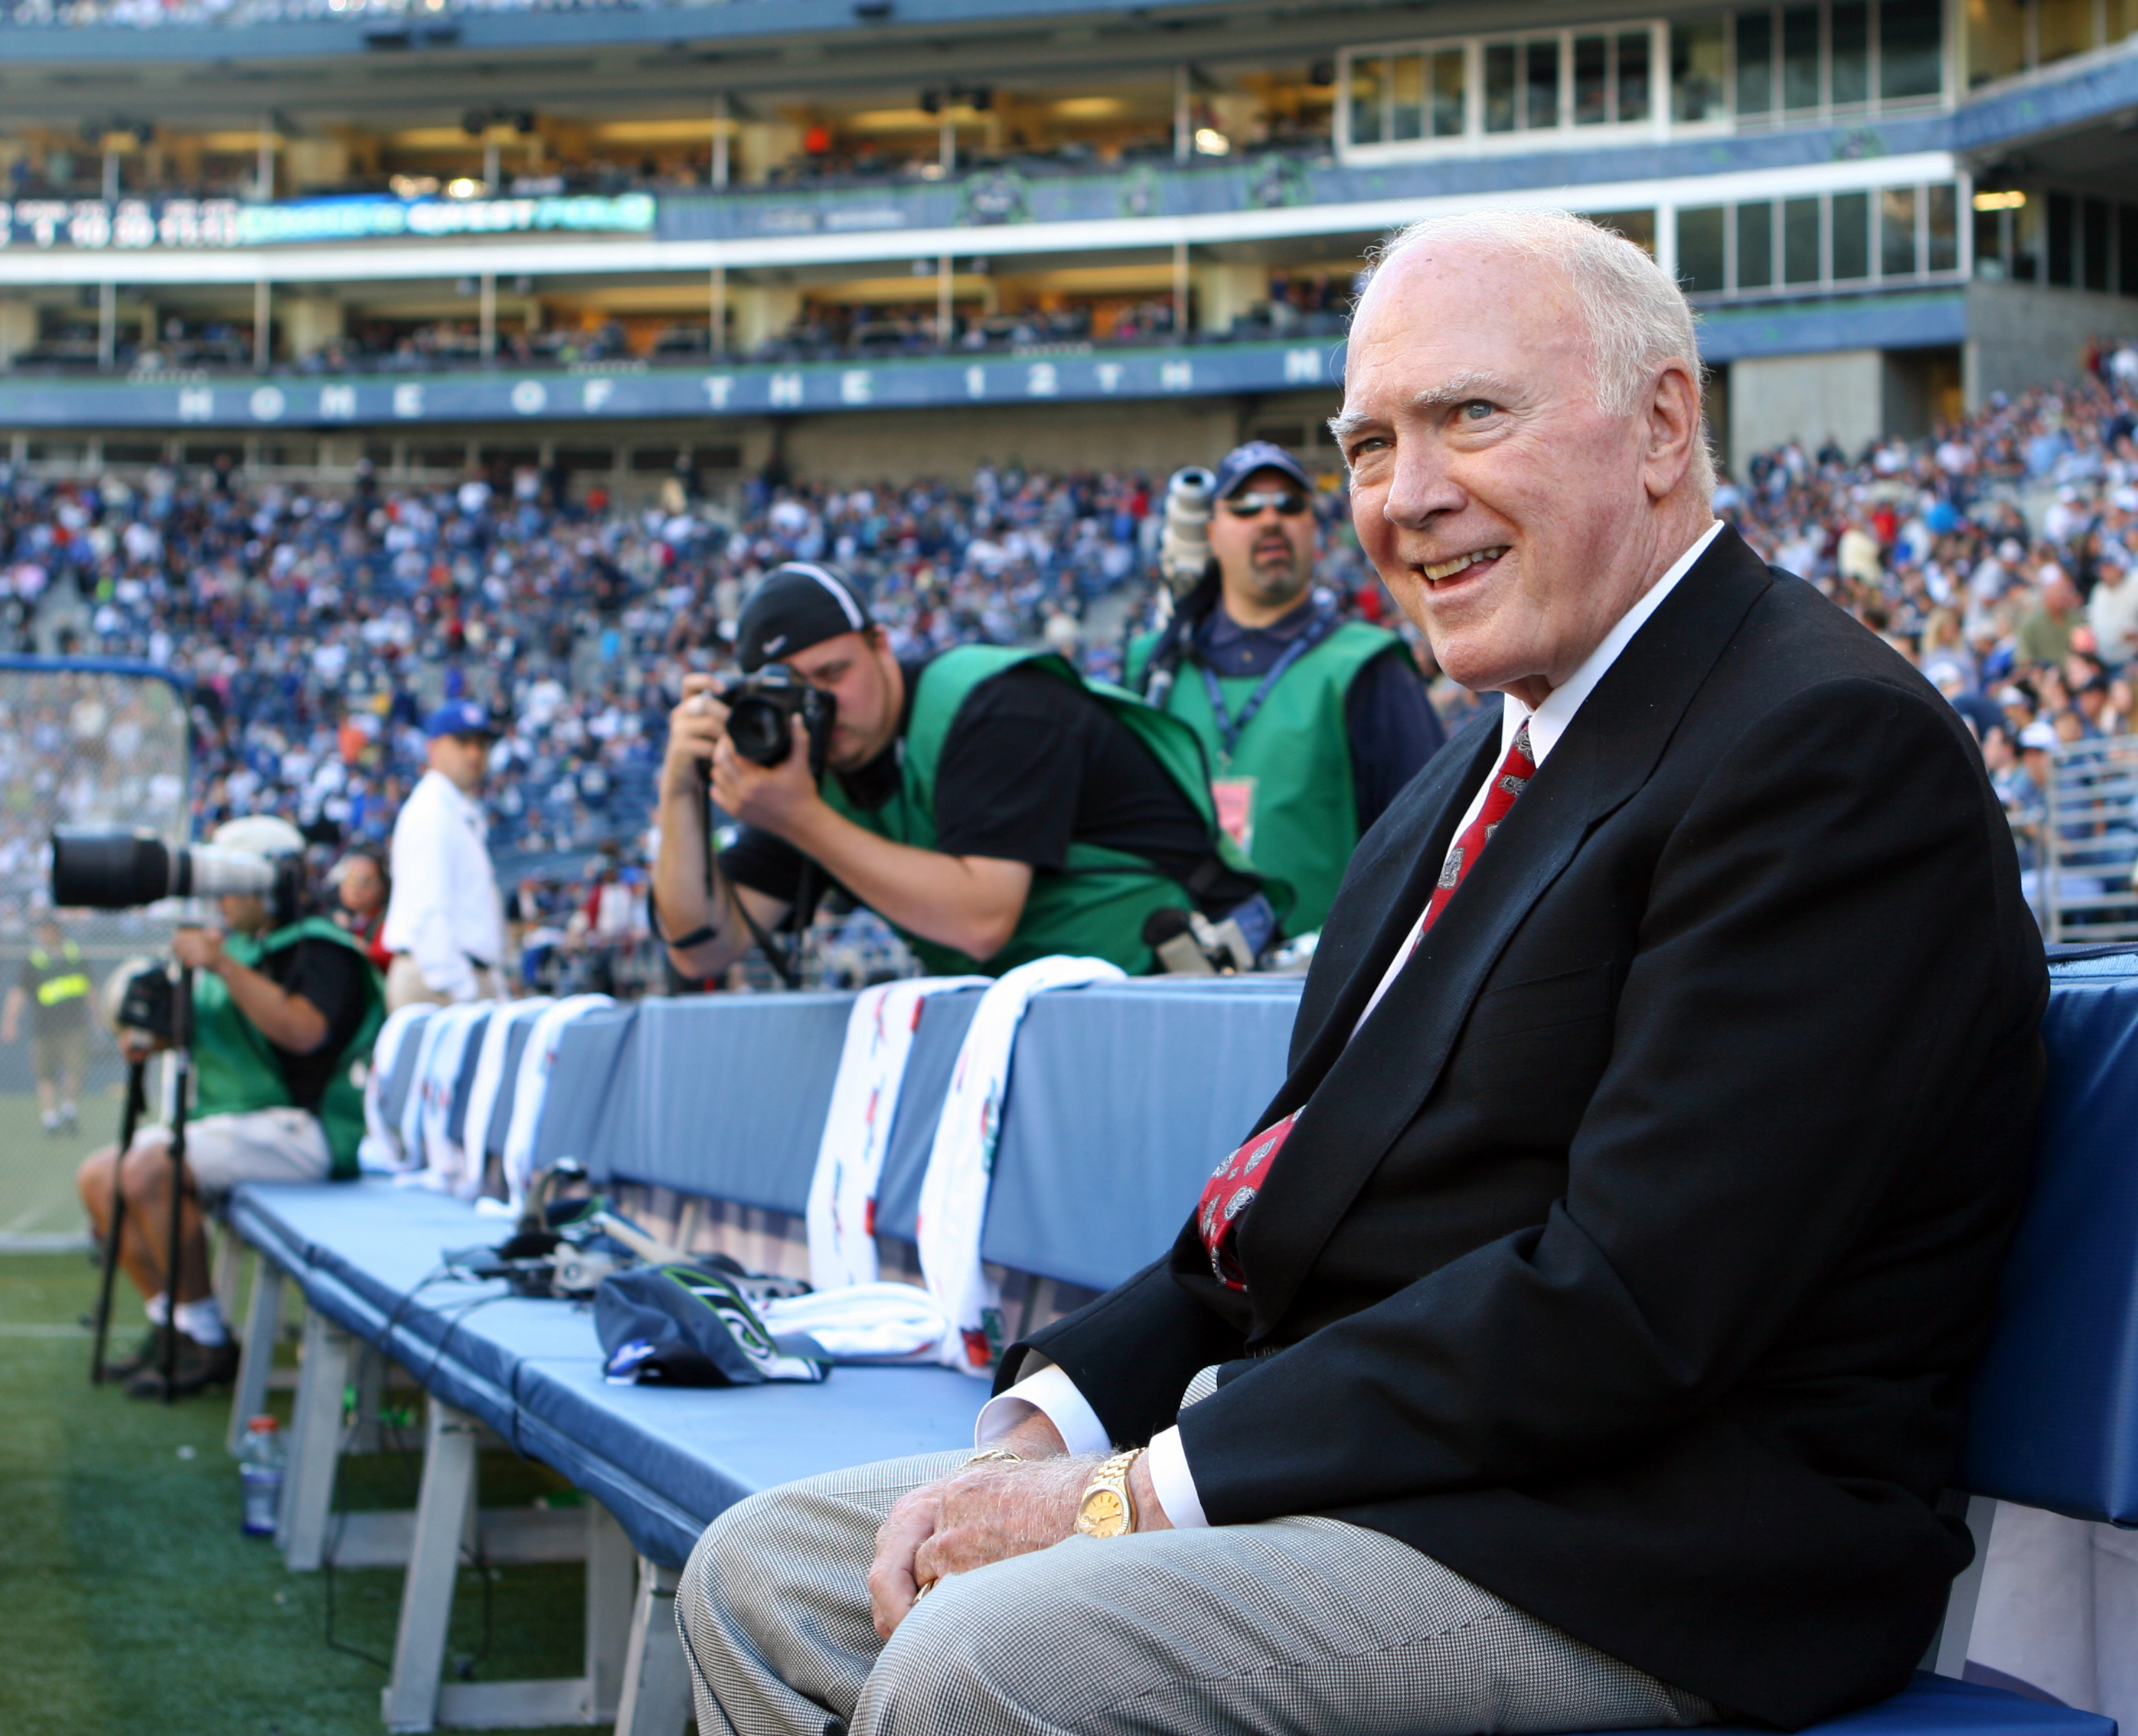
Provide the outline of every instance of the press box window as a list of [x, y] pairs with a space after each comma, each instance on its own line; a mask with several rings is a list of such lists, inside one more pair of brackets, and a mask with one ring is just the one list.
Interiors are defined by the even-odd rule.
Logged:
[[1672, 119], [1686, 124], [1721, 119], [1726, 116], [1727, 41], [1725, 20], [1710, 19], [1673, 24], [1671, 30]]
[[1679, 209], [1676, 222], [1677, 263], [1680, 280], [1687, 294], [1720, 293], [1728, 289], [1725, 236], [1728, 207], [1717, 206]]

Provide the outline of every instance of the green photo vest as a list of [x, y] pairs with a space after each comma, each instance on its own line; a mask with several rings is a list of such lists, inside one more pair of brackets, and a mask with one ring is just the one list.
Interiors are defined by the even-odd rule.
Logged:
[[[1261, 875], [1217, 827], [1200, 747], [1191, 733], [1120, 689], [1082, 679], [1060, 656], [1037, 649], [966, 646], [946, 651], [925, 666], [918, 679], [904, 743], [899, 790], [880, 808], [859, 808], [835, 777], [826, 780], [823, 793], [834, 811], [890, 841], [932, 851], [937, 837], [934, 807], [936, 773], [947, 736], [965, 699], [982, 681], [1029, 662], [1089, 693], [1131, 730], [1193, 806], [1210, 832], [1214, 853], [1233, 870], [1258, 879], [1281, 918], [1290, 900], [1287, 890]], [[930, 974], [999, 973], [1040, 957], [1068, 954], [1105, 958], [1133, 975], [1150, 973], [1157, 964], [1141, 934], [1145, 919], [1158, 909], [1195, 907], [1190, 891], [1139, 856], [1072, 841], [1063, 871], [1036, 871], [1017, 928], [1007, 944], [984, 965], [945, 945], [899, 930]]]
[[[1192, 728], [1208, 756], [1219, 812], [1233, 838], [1266, 871], [1290, 883], [1296, 895], [1287, 932], [1302, 934], [1321, 926], [1359, 835], [1345, 710], [1348, 690], [1364, 666], [1401, 641], [1385, 629], [1349, 621], [1287, 669], [1240, 736], [1236, 750], [1227, 755], [1200, 669], [1191, 654], [1184, 658], [1166, 701], [1167, 713]], [[1218, 685], [1228, 711], [1236, 718], [1262, 683], [1260, 675], [1220, 678]], [[1126, 682], [1139, 691], [1159, 635], [1136, 639], [1130, 647]]]
[[[195, 1089], [192, 1114], [203, 1116], [290, 1106], [288, 1087], [279, 1059], [261, 1031], [237, 1007], [222, 978], [204, 972], [195, 974], [193, 1057]], [[384, 1015], [383, 986], [366, 958], [364, 973], [367, 1010], [354, 1036], [336, 1056], [320, 1109], [338, 1180], [357, 1173], [357, 1150], [364, 1133], [363, 1074]], [[311, 917], [261, 936], [226, 934], [223, 950], [237, 963], [256, 969], [264, 958], [306, 939], [331, 941], [362, 955], [362, 948], [348, 933], [323, 918]]]

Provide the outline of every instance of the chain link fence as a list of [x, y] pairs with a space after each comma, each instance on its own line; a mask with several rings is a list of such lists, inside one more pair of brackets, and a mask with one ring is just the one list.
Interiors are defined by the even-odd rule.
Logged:
[[[54, 912], [50, 901], [51, 837], [57, 831], [149, 831], [172, 846], [188, 841], [188, 695], [183, 685], [154, 666], [99, 660], [57, 660], [0, 656], [0, 1248], [61, 1246], [79, 1239], [82, 1226], [71, 1181], [75, 1158], [114, 1137], [124, 1065], [94, 1006], [105, 980], [122, 960], [163, 952], [171, 924], [144, 911]], [[78, 1113], [56, 1128], [48, 1112], [69, 1097]], [[87, 996], [54, 978], [88, 978]], [[56, 947], [45, 924], [57, 920]]]

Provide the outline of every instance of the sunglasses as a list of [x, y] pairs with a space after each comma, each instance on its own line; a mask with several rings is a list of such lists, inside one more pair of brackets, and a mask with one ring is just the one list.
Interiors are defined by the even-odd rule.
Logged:
[[1223, 504], [1232, 515], [1243, 519], [1257, 516], [1267, 509], [1273, 508], [1283, 517], [1298, 517], [1308, 511], [1309, 503], [1306, 495], [1295, 490], [1276, 492], [1259, 492], [1238, 495], [1228, 498]]

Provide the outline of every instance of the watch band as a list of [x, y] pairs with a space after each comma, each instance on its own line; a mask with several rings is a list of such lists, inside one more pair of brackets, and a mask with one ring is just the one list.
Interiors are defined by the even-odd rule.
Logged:
[[1128, 1534], [1136, 1530], [1136, 1513], [1129, 1481], [1130, 1470], [1145, 1449], [1136, 1447], [1113, 1455], [1096, 1469], [1078, 1503], [1074, 1529], [1079, 1535], [1106, 1538]]

